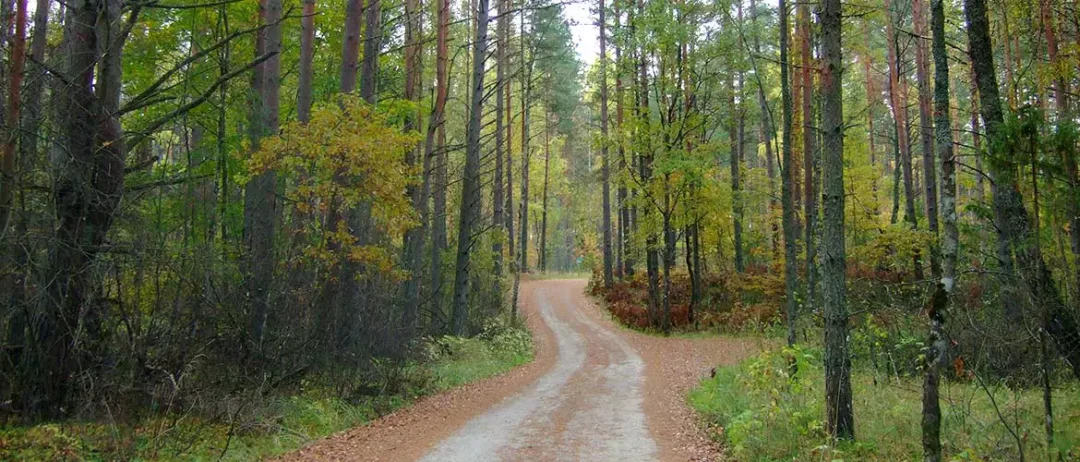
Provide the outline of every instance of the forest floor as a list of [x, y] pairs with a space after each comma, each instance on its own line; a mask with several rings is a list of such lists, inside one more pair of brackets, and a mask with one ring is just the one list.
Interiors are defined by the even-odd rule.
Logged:
[[699, 418], [686, 403], [685, 395], [718, 365], [733, 365], [761, 349], [763, 340], [725, 338], [663, 338], [623, 329], [585, 295], [586, 280], [531, 280], [522, 285], [522, 313], [534, 336], [536, 361], [506, 373], [419, 400], [416, 404], [365, 425], [335, 435], [282, 457], [281, 461], [346, 460], [364, 461], [435, 460], [655, 460], [664, 461], [717, 460], [722, 454], [699, 422]]

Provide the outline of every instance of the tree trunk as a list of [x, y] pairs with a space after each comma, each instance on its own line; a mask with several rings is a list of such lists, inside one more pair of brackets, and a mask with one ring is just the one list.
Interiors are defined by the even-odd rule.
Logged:
[[425, 145], [425, 157], [430, 158], [433, 167], [432, 178], [432, 193], [433, 199], [431, 220], [432, 226], [430, 269], [431, 312], [439, 316], [443, 315], [442, 303], [443, 299], [442, 254], [447, 246], [446, 211], [447, 159], [445, 144], [445, 109], [448, 96], [448, 39], [450, 8], [449, 0], [436, 0], [437, 4], [436, 89], [435, 102], [429, 120]]
[[297, 106], [298, 120], [302, 123], [307, 123], [310, 119], [310, 115], [313, 102], [312, 90], [314, 47], [315, 34], [314, 27], [315, 9], [316, 5], [315, 0], [303, 0], [302, 5], [300, 53], [297, 98]]
[[1016, 259], [1015, 267], [1036, 305], [1045, 308], [1047, 315], [1047, 330], [1056, 343], [1058, 351], [1069, 363], [1075, 376], [1080, 379], [1080, 330], [1060, 295], [1049, 270], [1035, 244], [1037, 237], [1032, 231], [1030, 218], [1025, 208], [1017, 180], [1017, 166], [1013, 161], [1019, 153], [1008, 151], [1001, 132], [1003, 116], [994, 67], [985, 0], [964, 0], [970, 48], [980, 99], [980, 107], [995, 162], [991, 162], [991, 172], [993, 183], [993, 202], [1002, 241], [1009, 243]]
[[818, 218], [817, 200], [818, 190], [814, 180], [815, 144], [817, 129], [813, 115], [814, 85], [812, 70], [814, 63], [811, 44], [811, 19], [807, 2], [798, 2], [797, 11], [801, 29], [800, 40], [802, 63], [801, 76], [803, 124], [802, 138], [804, 181], [805, 232], [807, 289], [806, 306], [807, 312], [811, 312], [817, 302], [817, 284], [818, 280], [817, 249], [815, 234]]
[[743, 113], [741, 107], [736, 105], [736, 93], [741, 91], [743, 79], [740, 71], [738, 80], [739, 84], [738, 89], [731, 84], [732, 80], [729, 75], [729, 86], [732, 90], [729, 102], [735, 113], [732, 117], [729, 136], [731, 140], [730, 157], [732, 200], [732, 210], [734, 253], [735, 272], [742, 273], [745, 269], [743, 252], [742, 233], [743, 209], [742, 201], [740, 164], [742, 156], [743, 142]]
[[498, 291], [501, 292], [501, 285], [503, 270], [503, 242], [505, 227], [504, 207], [505, 203], [504, 195], [503, 170], [505, 129], [504, 122], [504, 107], [506, 88], [505, 66], [508, 22], [506, 16], [506, 0], [497, 0], [497, 10], [496, 63], [495, 140], [495, 169], [493, 183], [493, 223], [496, 233], [492, 245], [492, 250], [496, 280], [499, 285]]
[[468, 315], [470, 260], [474, 225], [480, 219], [481, 196], [480, 192], [481, 122], [484, 94], [485, 59], [487, 52], [488, 0], [478, 0], [475, 39], [473, 43], [473, 60], [470, 117], [468, 122], [466, 144], [466, 156], [463, 176], [458, 235], [458, 245], [455, 269], [455, 280], [451, 332], [455, 335], [461, 336], [466, 334]]
[[361, 81], [360, 96], [369, 104], [374, 105], [377, 101], [377, 94], [378, 60], [382, 42], [382, 31], [381, 27], [382, 13], [382, 0], [369, 0], [365, 9], [364, 52], [361, 67]]
[[15, 17], [16, 29], [10, 59], [6, 121], [9, 128], [5, 134], [2, 156], [0, 163], [0, 242], [4, 242], [8, 229], [12, 206], [12, 201], [15, 183], [16, 146], [19, 136], [17, 128], [21, 117], [22, 102], [21, 97], [22, 84], [24, 75], [27, 10], [27, 0], [17, 0]]
[[547, 267], [547, 250], [546, 246], [547, 240], [547, 230], [549, 177], [550, 169], [550, 115], [545, 117], [545, 133], [544, 170], [542, 186], [541, 209], [541, 225], [540, 229], [539, 264], [540, 272], [545, 274]]
[[[418, 185], [410, 185], [405, 189], [414, 210], [419, 214], [419, 224], [407, 231], [404, 237], [404, 265], [409, 271], [409, 276], [403, 286], [404, 295], [403, 332], [405, 338], [411, 338], [416, 330], [420, 299], [420, 288], [423, 275], [423, 261], [422, 256], [427, 223], [427, 203], [428, 173], [424, 168], [422, 184]], [[405, 0], [405, 81], [404, 96], [406, 100], [416, 102], [418, 109], [421, 93], [421, 40], [419, 0]], [[421, 154], [419, 145], [406, 152], [405, 163], [414, 168], [431, 162], [420, 161], [417, 156]], [[419, 111], [416, 113], [407, 118], [404, 127], [405, 131], [419, 131]]]
[[782, 166], [782, 190], [781, 194], [782, 218], [785, 258], [785, 288], [788, 331], [787, 342], [789, 347], [794, 345], [796, 340], [797, 303], [796, 296], [797, 276], [797, 255], [795, 237], [796, 231], [793, 189], [794, 173], [793, 151], [792, 147], [793, 105], [791, 87], [789, 79], [789, 17], [786, 0], [780, 0], [778, 11], [779, 16], [780, 66], [781, 92], [783, 117], [781, 147], [783, 151]]
[[608, 108], [607, 68], [606, 47], [606, 8], [603, 0], [599, 0], [599, 38], [600, 54], [599, 59], [600, 77], [600, 107], [601, 151], [602, 165], [601, 170], [602, 192], [602, 241], [604, 286], [609, 289], [612, 285], [613, 275], [611, 222], [609, 153]]
[[[619, 268], [620, 277], [627, 278], [633, 274], [633, 258], [631, 254], [630, 208], [627, 202], [629, 197], [626, 181], [619, 181], [617, 197], [619, 215], [618, 219], [620, 232], [618, 244], [622, 258]], [[623, 83], [622, 58], [622, 40], [614, 41], [615, 49], [616, 125], [620, 131], [625, 130], [624, 122], [625, 116], [624, 101], [625, 95]], [[625, 173], [629, 167], [626, 161], [626, 152], [624, 144], [620, 142], [617, 149], [619, 166], [617, 171]], [[614, 2], [615, 26], [617, 31], [621, 31], [620, 25], [621, 15], [620, 2]]]
[[[904, 217], [914, 231], [918, 228], [915, 210], [912, 157], [910, 145], [910, 132], [908, 124], [907, 107], [908, 102], [907, 91], [908, 84], [903, 78], [900, 68], [901, 60], [897, 43], [898, 39], [894, 24], [894, 17], [890, 0], [886, 0], [888, 53], [890, 78], [890, 95], [893, 117], [897, 127], [897, 141], [899, 146], [905, 201]], [[921, 257], [916, 248], [913, 263], [915, 278], [919, 280], [923, 279]]]
[[821, 17], [824, 64], [822, 71], [822, 89], [824, 100], [822, 117], [823, 135], [823, 206], [824, 210], [822, 287], [824, 304], [825, 333], [826, 428], [830, 436], [842, 439], [854, 439], [854, 424], [850, 378], [851, 362], [847, 343], [848, 329], [848, 316], [846, 304], [845, 265], [843, 139], [842, 80], [841, 33], [841, 0], [823, 0]]
[[[272, 170], [255, 175], [245, 186], [244, 221], [244, 239], [248, 273], [246, 279], [250, 308], [250, 338], [256, 351], [261, 350], [268, 318], [270, 289], [273, 282], [275, 223], [277, 217], [276, 188], [276, 173]], [[278, 132], [278, 110], [280, 83], [280, 60], [281, 34], [280, 21], [282, 6], [280, 0], [261, 0], [260, 5], [261, 23], [267, 26], [260, 32], [261, 40], [257, 40], [256, 56], [273, 53], [272, 57], [256, 67], [252, 89], [253, 100], [250, 138], [253, 151], [257, 150], [261, 138]]]
[[[926, 13], [925, 0], [913, 0], [912, 4], [916, 39], [916, 76], [919, 94], [920, 130], [922, 143], [924, 200], [928, 230], [935, 239], [938, 235], [937, 178], [935, 168], [934, 141], [931, 86], [929, 72], [929, 59], [926, 44]], [[931, 243], [930, 248], [930, 260], [932, 276], [937, 280], [941, 277], [940, 251], [936, 243]]]
[[946, 359], [948, 345], [944, 327], [949, 300], [955, 284], [959, 235], [957, 225], [956, 202], [955, 160], [951, 132], [948, 57], [945, 39], [943, 0], [931, 0], [931, 26], [933, 37], [933, 52], [935, 72], [934, 105], [935, 127], [937, 153], [942, 165], [942, 215], [945, 228], [941, 246], [943, 261], [941, 280], [927, 306], [927, 312], [930, 323], [926, 371], [923, 390], [922, 434], [924, 462], [938, 462], [942, 460], [941, 433], [941, 414], [939, 394], [940, 373]]
[[345, 17], [344, 36], [342, 48], [342, 60], [340, 80], [340, 89], [342, 93], [350, 93], [356, 90], [358, 66], [360, 32], [361, 16], [361, 0], [346, 0], [345, 11]]

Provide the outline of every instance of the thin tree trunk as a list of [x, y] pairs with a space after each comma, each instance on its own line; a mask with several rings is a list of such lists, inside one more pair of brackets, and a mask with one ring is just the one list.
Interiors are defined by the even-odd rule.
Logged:
[[933, 37], [933, 52], [935, 72], [934, 106], [936, 145], [942, 168], [942, 215], [945, 227], [942, 242], [943, 267], [940, 282], [927, 306], [927, 312], [930, 323], [926, 372], [923, 389], [922, 434], [924, 462], [938, 462], [942, 460], [941, 433], [941, 414], [939, 394], [939, 387], [941, 368], [945, 364], [948, 345], [944, 327], [949, 300], [955, 285], [959, 235], [957, 225], [956, 202], [955, 160], [951, 133], [948, 55], [945, 41], [943, 0], [931, 0], [931, 26]]
[[817, 262], [817, 248], [815, 232], [818, 219], [817, 201], [818, 189], [814, 180], [815, 144], [817, 129], [815, 123], [813, 106], [814, 96], [814, 81], [812, 71], [814, 64], [811, 42], [811, 19], [807, 2], [798, 2], [797, 11], [801, 29], [800, 41], [802, 64], [801, 75], [803, 124], [802, 139], [803, 156], [805, 225], [806, 267], [807, 290], [806, 309], [810, 313], [817, 304], [818, 269]]
[[545, 117], [545, 146], [544, 171], [542, 187], [541, 208], [541, 224], [540, 231], [539, 262], [540, 272], [545, 274], [547, 267], [547, 247], [546, 249], [547, 237], [548, 197], [550, 169], [550, 134], [551, 128], [547, 125], [550, 125], [550, 115]]
[[313, 101], [312, 92], [314, 45], [314, 22], [316, 5], [315, 0], [303, 0], [302, 5], [300, 54], [297, 93], [297, 106], [298, 120], [302, 123], [307, 123], [310, 119], [310, 115]]
[[[922, 145], [924, 200], [928, 230], [936, 240], [938, 234], [937, 179], [935, 165], [932, 99], [929, 71], [929, 58], [926, 45], [926, 13], [925, 0], [913, 0], [912, 4], [916, 42], [916, 76], [919, 94], [920, 129]], [[932, 276], [937, 280], [941, 277], [940, 249], [935, 242], [930, 247], [930, 260]]]
[[793, 114], [794, 110], [789, 75], [789, 17], [786, 0], [779, 0], [780, 74], [783, 118], [781, 147], [783, 151], [782, 166], [782, 189], [781, 194], [782, 218], [785, 258], [785, 288], [788, 331], [787, 336], [788, 347], [795, 345], [796, 340], [797, 300], [796, 301], [797, 273], [797, 255], [795, 237], [796, 232], [793, 184], [794, 180], [794, 169], [792, 141]]
[[[255, 175], [245, 186], [244, 223], [244, 236], [248, 275], [246, 279], [250, 308], [250, 338], [256, 350], [261, 350], [268, 318], [270, 289], [273, 282], [275, 223], [277, 217], [276, 190], [276, 173], [271, 170]], [[280, 58], [281, 36], [280, 19], [282, 11], [281, 0], [261, 0], [260, 5], [261, 22], [267, 27], [260, 32], [261, 40], [257, 40], [256, 56], [274, 55], [256, 68], [252, 92], [253, 96], [251, 130], [250, 137], [253, 150], [257, 150], [260, 139], [278, 131], [278, 110], [280, 83]]]
[[[403, 332], [405, 338], [411, 338], [416, 330], [420, 299], [420, 288], [423, 275], [423, 262], [422, 255], [427, 223], [427, 203], [428, 173], [426, 167], [423, 172], [423, 179], [421, 185], [411, 185], [405, 190], [414, 210], [418, 212], [420, 218], [418, 225], [408, 230], [404, 237], [404, 263], [409, 272], [408, 278], [403, 286], [404, 295]], [[406, 100], [415, 102], [418, 108], [421, 92], [421, 55], [420, 0], [405, 0], [405, 81], [404, 96]], [[406, 152], [405, 164], [412, 167], [431, 163], [417, 159], [421, 153], [419, 144]], [[406, 119], [404, 128], [407, 132], [419, 130], [420, 113], [418, 111]]]
[[[915, 214], [915, 208], [912, 157], [910, 145], [909, 130], [907, 114], [907, 84], [904, 80], [900, 69], [901, 57], [899, 56], [898, 39], [894, 24], [894, 17], [890, 0], [886, 0], [888, 53], [890, 78], [890, 95], [893, 117], [897, 127], [897, 140], [899, 147], [905, 200], [904, 217], [913, 230], [917, 229], [917, 218]], [[916, 248], [913, 260], [913, 267], [915, 278], [921, 280], [923, 276], [922, 271], [921, 258]]]
[[374, 105], [377, 101], [377, 94], [378, 60], [382, 42], [382, 0], [369, 0], [365, 10], [364, 51], [361, 68], [360, 96], [369, 104]]
[[470, 115], [467, 130], [465, 167], [463, 176], [457, 251], [451, 333], [460, 336], [466, 333], [468, 313], [470, 262], [474, 225], [479, 221], [481, 204], [480, 165], [481, 150], [480, 139], [484, 93], [485, 61], [487, 49], [488, 0], [478, 0], [475, 39], [473, 43], [473, 62]]
[[742, 156], [743, 140], [743, 114], [740, 106], [736, 105], [735, 93], [742, 90], [742, 76], [740, 71], [738, 91], [732, 83], [732, 79], [729, 75], [729, 85], [731, 92], [729, 103], [736, 114], [732, 116], [729, 137], [732, 141], [730, 149], [730, 165], [731, 171], [733, 238], [734, 244], [734, 262], [736, 272], [741, 273], [745, 271], [745, 266], [743, 253], [742, 230], [743, 213], [740, 164]]
[[603, 275], [605, 288], [610, 288], [613, 282], [610, 186], [609, 147], [608, 112], [607, 64], [606, 51], [606, 9], [604, 0], [599, 0], [599, 38], [600, 54], [599, 58], [600, 78], [600, 105], [601, 151], [602, 165], [601, 170], [602, 192], [602, 229]]
[[9, 226], [15, 182], [16, 148], [18, 137], [17, 127], [21, 118], [21, 93], [24, 74], [27, 12], [27, 0], [17, 0], [15, 17], [16, 29], [11, 54], [9, 73], [6, 122], [9, 128], [6, 132], [0, 164], [0, 242], [6, 241], [5, 237]]
[[433, 199], [431, 220], [432, 226], [430, 269], [431, 312], [439, 316], [443, 315], [442, 303], [443, 299], [442, 253], [447, 247], [446, 210], [447, 166], [445, 143], [445, 110], [448, 94], [448, 39], [450, 8], [449, 0], [436, 0], [437, 15], [436, 75], [435, 102], [429, 120], [425, 145], [425, 157], [430, 159], [433, 167], [432, 178], [432, 193]]
[[845, 268], [844, 204], [843, 137], [841, 31], [841, 0], [823, 0], [821, 17], [824, 64], [822, 71], [822, 89], [824, 100], [822, 117], [823, 135], [823, 206], [824, 210], [822, 287], [825, 313], [825, 348], [826, 428], [830, 436], [842, 439], [854, 439], [854, 423], [850, 377], [851, 363], [847, 342], [848, 330], [848, 315], [846, 305]]
[[496, 72], [495, 131], [495, 169], [493, 183], [493, 223], [496, 233], [492, 245], [494, 268], [498, 289], [500, 293], [503, 270], [503, 234], [505, 230], [504, 208], [505, 204], [504, 193], [503, 172], [505, 128], [504, 123], [504, 107], [506, 88], [505, 66], [508, 22], [506, 16], [506, 0], [497, 0], [498, 29], [496, 37]]

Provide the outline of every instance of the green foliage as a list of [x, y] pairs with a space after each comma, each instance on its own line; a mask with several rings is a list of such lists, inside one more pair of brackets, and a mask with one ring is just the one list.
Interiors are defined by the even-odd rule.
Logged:
[[[406, 379], [404, 384], [383, 380], [384, 389], [393, 393], [350, 400], [335, 397], [331, 391], [312, 384], [299, 395], [273, 398], [253, 413], [236, 413], [247, 417], [233, 425], [188, 415], [166, 416], [144, 420], [135, 426], [85, 422], [48, 423], [31, 426], [0, 426], [0, 460], [26, 461], [183, 460], [225, 460], [245, 461], [261, 459], [296, 449], [316, 439], [368, 422], [384, 414], [408, 405], [416, 398], [502, 373], [533, 360], [532, 340], [528, 331], [499, 318], [489, 321], [481, 334], [473, 338], [443, 337], [426, 342], [424, 348], [427, 353], [423, 362], [401, 365], [377, 360], [375, 370], [381, 370], [384, 378]], [[402, 375], [401, 370], [412, 371]]]
[[[736, 366], [718, 368], [714, 377], [705, 380], [687, 396], [689, 404], [705, 416], [712, 436], [722, 441], [736, 459], [762, 461], [801, 460], [870, 460], [881, 461], [921, 459], [920, 418], [920, 379], [899, 379], [879, 383], [867, 372], [857, 367], [852, 376], [856, 414], [856, 442], [831, 442], [823, 430], [824, 396], [820, 350], [798, 348], [767, 351]], [[1001, 421], [999, 410], [1009, 426], [1023, 437], [1023, 451], [1030, 459], [1039, 459], [1047, 452], [1043, 436], [1041, 391], [1036, 389], [1010, 389], [991, 384], [988, 391], [977, 382], [944, 382], [942, 387], [944, 453], [947, 460], [1015, 460], [1018, 455], [1014, 439]], [[1069, 461], [1080, 455], [1080, 416], [1076, 384], [1055, 391], [1057, 437], [1053, 451]], [[792, 379], [789, 366], [793, 360], [797, 367], [797, 377]]]

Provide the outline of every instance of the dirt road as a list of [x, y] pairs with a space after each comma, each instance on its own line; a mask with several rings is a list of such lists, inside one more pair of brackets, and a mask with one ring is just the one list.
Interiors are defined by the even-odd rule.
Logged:
[[585, 280], [550, 280], [523, 283], [522, 310], [536, 339], [537, 361], [503, 375], [421, 400], [416, 405], [372, 423], [337, 435], [285, 456], [282, 460], [477, 461], [677, 461], [718, 459], [720, 452], [703, 433], [682, 397], [715, 365], [733, 363], [761, 347], [754, 341], [733, 339], [686, 339], [653, 337], [619, 328], [584, 295]]

